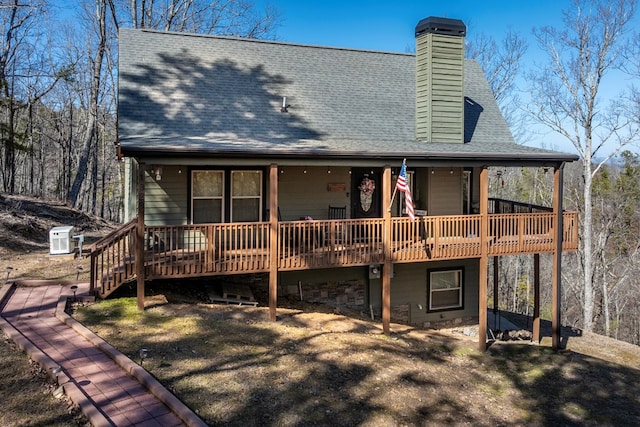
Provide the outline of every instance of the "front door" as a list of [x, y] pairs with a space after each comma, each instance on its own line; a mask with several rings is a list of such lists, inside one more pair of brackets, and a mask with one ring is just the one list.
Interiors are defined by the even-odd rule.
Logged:
[[382, 213], [381, 204], [381, 171], [375, 169], [353, 168], [351, 178], [351, 218], [380, 218]]

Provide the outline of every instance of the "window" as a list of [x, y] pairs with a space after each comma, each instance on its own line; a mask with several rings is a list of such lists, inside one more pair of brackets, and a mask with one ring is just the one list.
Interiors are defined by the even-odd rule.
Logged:
[[429, 311], [434, 311], [454, 309], [459, 309], [463, 308], [463, 268], [458, 269], [436, 270], [428, 270], [427, 274], [428, 300], [427, 306]]
[[262, 175], [261, 171], [250, 171], [231, 171], [232, 186], [231, 203], [231, 222], [250, 222], [259, 221], [261, 217], [262, 183]]
[[218, 223], [223, 222], [224, 202], [224, 172], [211, 170], [201, 171], [203, 170], [195, 171], [192, 171], [192, 223]]
[[192, 179], [191, 186], [191, 217], [192, 223], [221, 223], [226, 221], [239, 222], [246, 222], [259, 221], [262, 214], [262, 171], [256, 170], [193, 170], [191, 174]]

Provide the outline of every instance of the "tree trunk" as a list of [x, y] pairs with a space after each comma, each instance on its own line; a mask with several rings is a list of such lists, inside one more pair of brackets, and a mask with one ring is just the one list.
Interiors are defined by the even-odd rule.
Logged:
[[79, 194], [86, 176], [91, 153], [92, 143], [94, 139], [94, 130], [97, 121], [98, 107], [98, 101], [100, 90], [101, 75], [103, 59], [105, 54], [106, 46], [106, 0], [98, 0], [97, 22], [99, 29], [99, 38], [98, 47], [94, 58], [93, 75], [91, 86], [90, 112], [84, 140], [82, 153], [79, 161], [76, 175], [67, 199], [71, 205], [76, 206]]
[[[583, 160], [583, 167], [584, 187], [583, 191], [584, 201], [584, 221], [582, 237], [583, 247], [583, 264], [584, 274], [583, 281], [584, 287], [583, 326], [584, 330], [591, 332], [593, 329], [593, 314], [594, 302], [593, 279], [592, 239], [593, 230], [592, 217], [592, 179], [591, 160], [590, 156], [586, 156]], [[587, 153], [591, 153], [590, 147], [588, 147]]]
[[606, 281], [603, 280], [602, 286], [603, 302], [603, 314], [605, 318], [605, 336], [611, 336], [610, 319], [609, 302], [609, 298], [607, 286]]

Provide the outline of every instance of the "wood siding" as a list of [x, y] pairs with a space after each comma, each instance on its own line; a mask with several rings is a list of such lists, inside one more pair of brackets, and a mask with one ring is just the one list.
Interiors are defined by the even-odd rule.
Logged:
[[137, 170], [138, 164], [136, 160], [132, 158], [125, 158], [123, 163], [124, 175], [124, 195], [123, 199], [124, 203], [124, 222], [128, 222], [136, 216], [137, 212], [137, 201], [136, 197], [137, 179]]
[[[347, 218], [351, 217], [349, 195], [351, 180], [348, 167], [333, 167], [329, 168], [311, 167], [281, 167], [279, 175], [279, 203], [281, 219], [285, 221], [298, 220], [302, 217], [310, 216], [315, 219], [327, 219], [329, 205], [347, 207]], [[345, 191], [330, 191], [328, 186], [332, 183], [345, 183]]]
[[[393, 286], [391, 288], [391, 299], [394, 306], [405, 304], [409, 306], [409, 324], [421, 325], [427, 322], [434, 322], [458, 318], [478, 316], [478, 259], [465, 259], [465, 260], [447, 261], [409, 264], [399, 264], [394, 266]], [[462, 267], [464, 271], [463, 296], [463, 308], [438, 312], [428, 312], [427, 287], [427, 271], [431, 269], [455, 269]]]
[[462, 214], [462, 168], [432, 168], [428, 176], [428, 205], [427, 209], [430, 216], [447, 215], [457, 215]]
[[453, 142], [460, 143], [464, 142], [464, 96], [463, 92], [464, 84], [463, 78], [464, 58], [464, 38], [439, 34], [426, 33], [417, 37], [416, 70], [416, 135], [418, 139], [428, 142]]
[[188, 224], [188, 210], [189, 194], [187, 194], [187, 189], [188, 173], [184, 168], [180, 168], [176, 166], [166, 165], [162, 166], [161, 180], [156, 180], [155, 174], [151, 174], [150, 170], [152, 166], [146, 165], [147, 172], [145, 175], [145, 224], [150, 225], [183, 225]]

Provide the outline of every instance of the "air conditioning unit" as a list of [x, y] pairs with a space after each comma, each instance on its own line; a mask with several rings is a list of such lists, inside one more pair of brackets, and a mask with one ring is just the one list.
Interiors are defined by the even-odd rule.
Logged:
[[74, 252], [75, 248], [75, 242], [72, 235], [73, 226], [58, 226], [60, 227], [55, 227], [50, 230], [50, 255], [70, 254]]

